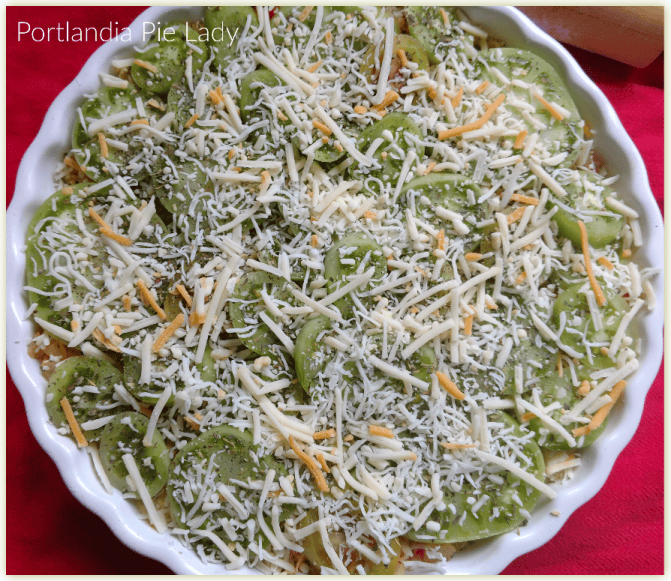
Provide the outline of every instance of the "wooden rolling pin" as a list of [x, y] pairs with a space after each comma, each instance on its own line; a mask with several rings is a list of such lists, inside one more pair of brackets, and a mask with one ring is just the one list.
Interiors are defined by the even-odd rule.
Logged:
[[649, 65], [662, 53], [664, 41], [664, 6], [564, 6], [560, 7], [538, 6], [519, 6], [518, 8], [538, 26], [557, 40], [616, 60], [640, 68]]

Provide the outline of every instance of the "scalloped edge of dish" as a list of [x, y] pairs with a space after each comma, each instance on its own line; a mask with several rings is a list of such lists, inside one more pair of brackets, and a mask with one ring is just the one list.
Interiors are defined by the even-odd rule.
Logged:
[[[22, 278], [7, 279], [7, 336], [22, 339], [7, 343], [7, 359], [12, 377], [24, 400], [30, 427], [39, 444], [55, 462], [67, 487], [82, 504], [101, 518], [121, 541], [133, 550], [163, 563], [178, 574], [255, 574], [250, 567], [231, 572], [223, 566], [203, 563], [200, 558], [171, 535], [160, 535], [138, 516], [140, 512], [117, 491], [108, 496], [100, 483], [88, 455], [79, 450], [71, 439], [60, 436], [49, 421], [44, 402], [44, 382], [37, 362], [28, 356], [25, 342], [32, 336], [33, 324], [24, 318], [27, 304]], [[528, 525], [522, 528], [519, 535], [508, 534], [472, 545], [449, 561], [444, 574], [497, 574], [516, 558], [545, 544], [557, 533], [571, 514], [600, 490], [608, 477], [618, 456], [633, 436], [641, 420], [645, 397], [655, 378], [662, 360], [663, 298], [663, 275], [651, 280], [658, 299], [654, 311], [639, 315], [638, 325], [645, 349], [639, 360], [641, 364], [627, 391], [630, 395], [617, 408], [598, 444], [584, 451], [582, 465], [573, 480], [559, 488], [560, 495], [553, 501], [543, 499], [535, 509]], [[551, 63], [565, 80], [583, 118], [588, 118], [596, 132], [595, 147], [603, 156], [612, 173], [620, 173], [619, 185], [622, 197], [640, 213], [646, 244], [636, 252], [637, 261], [644, 266], [663, 268], [663, 253], [655, 252], [665, 244], [661, 214], [650, 188], [643, 160], [607, 99], [564, 48], [534, 25], [526, 16], [511, 7], [461, 7], [470, 19], [510, 45], [531, 50]], [[143, 22], [189, 17], [196, 8], [152, 7], [138, 16], [130, 26], [132, 40], [125, 42], [114, 39], [96, 50], [73, 81], [59, 95], [49, 109], [39, 132], [22, 159], [17, 176], [15, 193], [7, 212], [7, 272], [25, 271], [24, 233], [34, 212], [54, 188], [44, 188], [43, 177], [48, 169], [50, 175], [69, 147], [69, 137], [75, 114], [74, 106], [84, 93], [95, 93], [99, 87], [98, 72], [108, 70], [111, 59], [131, 55], [141, 36]], [[561, 512], [559, 517], [549, 515], [554, 510]]]

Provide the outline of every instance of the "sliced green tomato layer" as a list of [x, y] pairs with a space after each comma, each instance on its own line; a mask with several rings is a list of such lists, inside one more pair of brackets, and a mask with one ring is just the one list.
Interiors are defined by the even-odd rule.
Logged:
[[[415, 532], [413, 528], [406, 536], [412, 539], [435, 537], [429, 542], [438, 543], [449, 543], [471, 541], [490, 537], [514, 530], [527, 519], [519, 510], [522, 509], [531, 512], [540, 497], [541, 493], [538, 489], [526, 483], [510, 472], [501, 469], [496, 474], [504, 479], [504, 483], [499, 485], [486, 478], [482, 482], [476, 496], [474, 487], [465, 480], [459, 492], [455, 492], [450, 488], [443, 488], [443, 501], [447, 507], [442, 511], [434, 510], [428, 519], [438, 522], [442, 531], [448, 531], [445, 535], [429, 531], [424, 525]], [[521, 448], [525, 455], [532, 461], [532, 465], [523, 469], [542, 482], [544, 478], [545, 464], [541, 449], [532, 439]], [[518, 423], [506, 414], [499, 412], [489, 416], [489, 421], [502, 423], [508, 428], [513, 428], [513, 433], [520, 438], [524, 434]], [[490, 498], [473, 512], [474, 503], [469, 503], [468, 498], [479, 498], [486, 494]], [[519, 497], [522, 507], [512, 498], [515, 494]], [[498, 509], [498, 516], [494, 516], [494, 508]], [[450, 503], [455, 507], [456, 513], [451, 510]]]
[[[219, 525], [219, 518], [236, 519], [245, 523], [248, 518], [255, 518], [261, 491], [245, 489], [230, 481], [264, 480], [271, 469], [276, 473], [275, 479], [288, 475], [283, 462], [270, 455], [257, 456], [257, 447], [253, 445], [253, 437], [250, 431], [244, 431], [228, 426], [220, 426], [211, 429], [186, 444], [174, 458], [170, 467], [170, 476], [167, 486], [167, 494], [173, 519], [182, 528], [189, 528], [185, 522], [195, 517], [204, 516], [202, 505], [196, 503], [198, 496], [195, 492], [190, 496], [185, 490], [187, 484], [204, 483], [207, 472], [211, 475], [207, 482], [208, 487], [212, 494], [220, 495], [219, 490], [221, 486], [227, 487], [231, 495], [244, 505], [245, 496], [250, 499], [255, 508], [253, 514], [240, 515], [234, 506], [227, 500], [222, 500], [220, 508], [208, 512], [199, 528], [210, 528], [213, 524], [217, 525], [215, 533], [228, 543], [234, 540], [247, 547], [248, 539], [245, 526], [236, 539], [229, 539]], [[279, 517], [283, 520], [293, 512], [295, 505], [285, 505]], [[203, 543], [208, 546], [214, 546], [209, 540], [203, 539]]]
[[128, 471], [122, 457], [126, 454], [132, 454], [144, 483], [153, 498], [166, 484], [168, 477], [168, 471], [170, 463], [168, 450], [158, 430], [154, 431], [150, 446], [145, 446], [142, 441], [146, 435], [149, 421], [145, 416], [136, 412], [130, 411], [118, 415], [108, 424], [104, 428], [100, 437], [100, 458], [105, 472], [113, 486], [123, 492], [127, 492], [131, 490], [127, 480]]
[[317, 358], [317, 347], [321, 342], [316, 341], [323, 332], [330, 330], [333, 322], [328, 317], [321, 315], [306, 322], [301, 329], [296, 339], [294, 355], [296, 374], [303, 389], [309, 393], [311, 384], [315, 378], [323, 369], [326, 363], [325, 359], [321, 357]]
[[403, 11], [409, 35], [416, 39], [422, 47], [432, 65], [439, 64], [440, 60], [435, 51], [438, 43], [449, 43], [452, 38], [451, 34], [452, 24], [458, 22], [456, 9], [452, 7], [441, 7], [448, 16], [449, 24], [445, 23], [439, 7], [433, 6], [406, 6]]
[[[140, 382], [142, 363], [140, 358], [125, 354], [122, 358], [124, 369], [123, 380], [128, 391], [137, 399], [148, 404], [155, 404], [164, 392], [168, 379], [165, 383], [159, 380], [144, 384]], [[201, 382], [213, 382], [217, 379], [216, 364], [211, 355], [211, 348], [207, 346], [204, 352], [202, 362], [193, 366], [190, 371], [194, 376], [199, 377]], [[157, 374], [166, 370], [175, 359], [164, 361], [159, 359], [152, 362], [152, 373]], [[179, 391], [185, 387], [184, 380], [177, 375], [175, 381], [175, 390]], [[174, 402], [174, 394], [171, 394], [166, 405], [171, 406]]]
[[[267, 311], [262, 295], [264, 288], [266, 293], [279, 301], [293, 305], [295, 301], [291, 291], [296, 285], [272, 274], [261, 272], [252, 272], [242, 276], [236, 285], [228, 305], [231, 318], [233, 324], [231, 331], [236, 333], [241, 342], [252, 351], [261, 355], [274, 356], [278, 350], [286, 350], [285, 346], [271, 329], [260, 317], [260, 313]], [[274, 315], [267, 313], [272, 321], [281, 326]]]
[[[420, 159], [424, 154], [424, 146], [415, 144], [409, 136], [413, 136], [421, 140], [423, 136], [421, 130], [417, 125], [408, 115], [398, 112], [386, 114], [381, 120], [375, 122], [362, 131], [356, 143], [357, 149], [365, 154], [376, 139], [381, 138], [382, 142], [377, 148], [373, 156], [376, 165], [366, 168], [355, 163], [350, 166], [350, 175], [355, 179], [363, 181], [365, 187], [374, 192], [380, 192], [379, 182], [391, 184], [395, 187], [400, 175], [403, 164], [410, 150], [414, 150]], [[383, 135], [388, 130], [394, 138], [392, 142], [387, 141]]]
[[544, 100], [551, 104], [555, 103], [570, 113], [570, 117], [557, 120], [537, 97], [532, 97], [530, 89], [511, 85], [506, 87], [515, 97], [535, 107], [535, 111], [530, 114], [546, 127], [536, 127], [522, 115], [523, 109], [509, 104], [505, 105], [513, 116], [523, 123], [529, 134], [538, 132], [539, 138], [537, 150], [541, 147], [547, 150], [550, 157], [566, 152], [568, 154], [558, 167], [571, 167], [578, 156], [578, 143], [582, 135], [582, 130], [578, 124], [581, 119], [578, 110], [563, 81], [555, 69], [547, 62], [533, 53], [515, 48], [494, 48], [480, 54], [481, 59], [487, 63], [487, 67], [479, 61], [475, 65], [480, 78], [500, 86], [502, 80], [489, 70], [494, 67], [511, 81], [518, 80], [529, 85], [535, 85]]
[[[383, 558], [383, 551], [370, 539], [359, 539], [383, 560], [377, 564], [355, 553], [351, 555], [351, 561], [345, 566], [351, 574], [356, 574], [357, 566], [361, 564], [367, 575], [393, 575], [400, 561], [402, 549], [399, 539], [394, 537], [389, 544], [391, 549], [394, 554], [392, 555], [385, 551], [386, 558]], [[320, 571], [322, 567], [335, 568], [324, 547], [320, 532], [316, 531], [306, 537], [301, 543], [304, 549], [304, 554], [309, 563]], [[346, 546], [346, 535], [341, 531], [332, 531], [328, 533], [329, 540], [337, 554], [341, 546]], [[310, 509], [300, 523], [301, 528], [309, 526], [319, 520], [317, 509]]]
[[[84, 356], [70, 357], [59, 365], [49, 380], [47, 388], [47, 410], [52, 421], [57, 428], [69, 426], [60, 402], [65, 397], [70, 403], [76, 420], [80, 427], [87, 421], [100, 419], [124, 411], [126, 406], [120, 405], [109, 408], [115, 403], [112, 397], [115, 385], [123, 382], [122, 374], [107, 361]], [[86, 439], [90, 441], [97, 439], [102, 429], [102, 427], [82, 431]]]
[[[37, 304], [36, 315], [48, 322], [58, 325], [69, 324], [70, 316], [67, 307], [56, 309], [56, 301], [67, 294], [60, 292], [68, 286], [71, 290], [71, 296], [79, 305], [88, 293], [100, 290], [104, 294], [105, 281], [99, 274], [109, 252], [100, 234], [100, 225], [89, 213], [88, 201], [102, 202], [108, 207], [108, 200], [104, 197], [109, 188], [97, 191], [91, 196], [85, 196], [86, 188], [95, 184], [80, 184], [72, 187], [76, 203], [71, 203], [71, 196], [66, 195], [60, 190], [45, 201], [37, 211], [28, 228], [26, 256], [27, 262], [26, 275], [28, 286], [35, 290], [28, 290], [29, 302]], [[53, 230], [53, 223], [75, 240], [84, 240], [77, 219], [77, 210], [81, 210], [81, 221], [87, 231], [97, 236], [90, 248], [96, 253], [90, 254], [84, 266], [81, 262], [77, 277], [71, 275], [69, 270], [62, 267], [72, 263], [71, 254], [63, 250], [61, 233]], [[149, 223], [164, 232], [166, 227], [155, 213]], [[153, 287], [162, 302], [165, 285], [158, 281]], [[122, 235], [127, 231], [129, 214], [125, 214]], [[137, 241], [144, 242], [149, 237], [142, 233]], [[140, 205], [141, 200], [134, 200], [133, 204]], [[61, 267], [59, 272], [54, 267]], [[54, 233], [54, 239], [49, 238]]]
[[154, 72], [146, 67], [134, 63], [131, 68], [132, 77], [137, 86], [145, 93], [164, 95], [168, 93], [173, 83], [180, 82], [184, 74], [186, 66], [185, 61], [187, 54], [187, 45], [182, 41], [176, 40], [172, 42], [165, 41], [137, 55], [137, 59], [149, 64], [159, 70]]
[[[129, 146], [127, 151], [108, 145], [107, 158], [103, 157], [98, 134], [90, 135], [84, 128], [78, 115], [72, 137], [72, 146], [75, 150], [75, 159], [87, 176], [94, 181], [101, 181], [107, 178], [104, 170], [109, 163], [119, 167], [126, 167], [131, 159], [137, 156], [139, 144], [133, 141], [133, 133], [121, 136], [114, 136], [114, 140], [121, 141]], [[83, 118], [92, 120], [87, 122], [87, 126], [97, 120], [135, 108], [135, 100], [138, 95], [136, 90], [130, 85], [125, 89], [102, 86], [99, 90], [97, 95], [84, 102], [81, 107]], [[112, 137], [111, 133], [106, 130], [100, 132], [106, 137]], [[143, 170], [137, 177], [145, 174], [147, 170]]]
[[326, 252], [324, 260], [324, 275], [328, 282], [327, 287], [329, 294], [334, 293], [350, 282], [351, 277], [374, 268], [373, 276], [368, 283], [353, 290], [333, 303], [340, 311], [344, 317], [349, 318], [352, 314], [352, 308], [354, 301], [352, 293], [360, 295], [359, 302], [369, 306], [373, 304], [374, 298], [364, 294], [378, 284], [387, 271], [387, 263], [381, 247], [375, 240], [364, 234], [356, 232], [344, 236]]
[[[68, 309], [56, 310], [54, 293], [69, 281], [71, 285], [73, 298], [80, 300], [89, 291], [86, 287], [75, 284], [71, 278], [60, 275], [56, 277], [49, 265], [52, 260], [53, 246], [44, 235], [51, 230], [51, 222], [62, 224], [67, 220], [68, 224], [63, 227], [66, 232], [73, 233], [80, 232], [76, 222], [76, 211], [79, 206], [79, 201], [75, 204], [70, 203], [71, 197], [63, 194], [63, 190], [59, 190], [45, 201], [36, 212], [28, 228], [26, 255], [26, 276], [28, 286], [37, 290], [28, 290], [29, 302], [37, 304], [36, 315], [50, 323], [61, 325], [66, 319]], [[102, 288], [103, 282], [94, 278], [95, 270], [103, 264], [100, 257], [92, 256], [89, 261], [89, 267], [80, 272], [94, 288]], [[90, 231], [95, 232], [99, 225], [89, 216], [88, 212], [82, 212], [83, 225]], [[89, 184], [80, 184], [72, 186], [74, 195], [79, 196]]]
[[[622, 319], [629, 310], [629, 304], [614, 290], [609, 288], [600, 280], [600, 285], [606, 298], [606, 304], [599, 308], [603, 328], [597, 332], [588, 306], [586, 294], [581, 291], [591, 289], [588, 282], [582, 282], [574, 284], [558, 295], [553, 307], [553, 322], [557, 329], [561, 324], [561, 313], [566, 313], [567, 323], [560, 339], [564, 344], [582, 354], [586, 354], [587, 349], [582, 339], [583, 334], [589, 343], [605, 343], [609, 345], [618, 329]], [[601, 352], [601, 347], [591, 347], [592, 361], [586, 356], [581, 359], [577, 371], [580, 380], [586, 379], [589, 371], [608, 368], [614, 366], [615, 362]]]
[[228, 65], [230, 61], [237, 56], [237, 48], [239, 37], [247, 22], [251, 17], [250, 30], [258, 29], [258, 18], [254, 9], [249, 6], [208, 6], [205, 11], [204, 23], [207, 30], [207, 41], [215, 53], [214, 65], [224, 67]]
[[[556, 402], [560, 402], [562, 407], [549, 412], [550, 417], [561, 425], [571, 434], [573, 429], [585, 425], [575, 422], [565, 425], [560, 421], [565, 411], [569, 410], [582, 399], [577, 392], [577, 388], [572, 385], [569, 374], [565, 371], [564, 376], [560, 378], [555, 372], [541, 378], [539, 385], [540, 389], [540, 400], [544, 407]], [[528, 422], [528, 428], [537, 434], [536, 440], [541, 447], [552, 450], [564, 450], [572, 448], [566, 438], [552, 429], [547, 427], [540, 418], [534, 417]], [[589, 446], [604, 432], [608, 417], [597, 429], [592, 431], [583, 438], [577, 438], [575, 448], [585, 448]], [[525, 397], [526, 400], [533, 404], [532, 397]], [[541, 435], [542, 429], [545, 433]]]
[[[581, 213], [585, 211], [589, 212], [609, 210], [599, 204], [598, 200], [602, 201], [613, 194], [612, 187], [599, 185], [600, 179], [598, 179], [590, 172], [578, 170], [581, 180], [576, 183], [564, 184], [564, 188], [569, 195], [561, 199], [561, 203], [576, 212], [570, 211], [561, 206], [551, 220], [557, 223], [559, 234], [569, 239], [576, 249], [581, 249], [581, 232], [578, 221], [582, 220], [586, 229], [590, 246], [597, 248], [601, 248], [615, 241], [619, 236], [624, 224], [624, 219], [621, 215], [616, 217]], [[555, 205], [549, 202], [549, 208]]]
[[262, 67], [245, 76], [242, 81], [240, 87], [240, 96], [239, 103], [241, 120], [246, 123], [255, 116], [255, 103], [260, 99], [260, 94], [264, 87], [274, 87], [283, 84], [277, 76], [265, 67]]

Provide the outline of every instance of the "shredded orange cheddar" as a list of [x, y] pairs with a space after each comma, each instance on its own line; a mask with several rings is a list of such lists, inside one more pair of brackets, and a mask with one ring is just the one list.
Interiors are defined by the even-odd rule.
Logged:
[[526, 413], [522, 415], [521, 420], [522, 418], [522, 422], [527, 422], [536, 417], [532, 412], [526, 412]]
[[583, 221], [579, 219], [578, 223], [581, 233], [581, 241], [586, 271], [596, 298], [597, 304], [602, 307], [606, 302], [605, 296], [594, 275], [591, 263], [589, 248], [588, 237], [585, 225]]
[[527, 196], [520, 194], [512, 194], [510, 199], [516, 201], [530, 205], [534, 205], [534, 206], [539, 204], [539, 200], [533, 197]]
[[313, 248], [318, 246], [318, 235], [314, 234], [313, 234], [311, 238], [311, 245]]
[[481, 94], [488, 87], [489, 83], [490, 82], [485, 80], [482, 84], [477, 87], [475, 91], [477, 95], [478, 94]]
[[204, 323], [206, 318], [206, 314], [204, 313], [200, 314], [195, 312], [192, 312], [189, 317], [189, 323], [191, 326], [195, 326], [200, 325]]
[[449, 443], [443, 442], [439, 444], [444, 448], [448, 450], [463, 449], [469, 449], [476, 448], [478, 444], [469, 444]]
[[292, 449], [297, 455], [306, 465], [313, 476], [319, 489], [325, 492], [329, 492], [329, 488], [318, 464], [300, 448], [292, 436], [289, 436], [289, 443]]
[[528, 130], [522, 130], [517, 136], [513, 146], [514, 149], [522, 149], [525, 140], [528, 134]]
[[153, 73], [157, 73], [158, 72], [158, 68], [154, 65], [145, 61], [139, 59], [135, 59], [133, 63]]
[[395, 102], [399, 98], [399, 94], [396, 91], [390, 90], [385, 95], [383, 99], [379, 104], [374, 106], [373, 108], [379, 110], [383, 109]]
[[454, 108], [458, 107], [461, 102], [463, 95], [464, 89], [463, 85], [462, 85], [455, 96], [452, 100], [451, 103], [453, 107]]
[[515, 284], [519, 285], [520, 284], [525, 280], [527, 276], [527, 272], [525, 271], [524, 270], [515, 280]]
[[316, 128], [327, 136], [329, 136], [332, 134], [332, 130], [327, 126], [323, 123], [316, 119], [313, 119], [312, 123], [315, 128]]
[[600, 408], [594, 415], [589, 423], [585, 426], [572, 430], [574, 437], [579, 437], [587, 434], [601, 426], [606, 417], [624, 390], [627, 384], [626, 381], [619, 381], [612, 389], [610, 393], [611, 401]]
[[483, 255], [481, 253], [469, 252], [464, 255], [464, 258], [468, 261], [477, 261], [481, 259]]
[[599, 258], [598, 257], [597, 262], [609, 270], [613, 270], [614, 266], [611, 261], [610, 261], [605, 257], [603, 256]]
[[589, 393], [590, 389], [590, 384], [588, 380], [583, 380], [577, 392], [580, 396], [585, 396]]
[[319, 60], [318, 62], [310, 66], [307, 70], [307, 72], [312, 73], [314, 73], [321, 65], [323, 61], [324, 60]]
[[314, 8], [314, 6], [306, 6], [302, 11], [299, 16], [298, 18], [300, 22], [304, 22], [308, 17]]
[[333, 38], [331, 31], [327, 31], [325, 35], [325, 43], [328, 45], [332, 44]]
[[108, 237], [125, 246], [131, 246], [132, 242], [129, 238], [125, 237], [114, 232], [108, 227], [101, 227], [99, 231], [102, 234]]
[[473, 316], [472, 314], [467, 316], [464, 320], [464, 334], [468, 336], [472, 336], [472, 326], [474, 318], [474, 314]]
[[158, 304], [142, 279], [138, 279], [137, 284], [140, 290], [141, 294], [144, 299], [155, 311], [159, 316], [163, 320], [168, 319], [163, 309]]
[[448, 376], [441, 372], [436, 372], [436, 375], [442, 387], [451, 395], [456, 399], [461, 400], [465, 399], [465, 396], [451, 380]]
[[442, 8], [440, 8], [440, 13], [442, 18], [445, 25], [446, 26], [450, 26], [450, 21], [448, 13]]
[[128, 294], [123, 297], [124, 308], [126, 312], [130, 312], [131, 308], [131, 298]]
[[534, 97], [545, 107], [552, 116], [559, 121], [563, 120], [564, 117], [547, 101], [542, 97], [534, 92]]
[[199, 114], [195, 113], [185, 124], [184, 127], [187, 128], [191, 127], [199, 117]]
[[99, 214], [91, 207], [89, 207], [89, 215], [102, 227], [111, 230], [111, 228]]
[[[442, 131], [439, 132], [438, 136], [439, 140], [443, 140], [460, 135], [469, 131], [476, 130], [482, 127], [489, 119], [505, 99], [505, 94], [500, 94], [478, 121], [465, 125]], [[461, 90], [463, 91], [463, 86]]]
[[324, 472], [329, 473], [330, 473], [330, 470], [326, 462], [326, 460], [321, 452], [316, 452], [315, 457], [319, 462]]
[[315, 432], [312, 436], [314, 440], [318, 440], [332, 438], [336, 436], [336, 434], [335, 430], [331, 428], [331, 429], [326, 430], [318, 432]]
[[84, 447], [88, 446], [88, 443], [82, 432], [80, 427], [75, 417], [70, 403], [66, 397], [64, 397], [60, 400], [60, 404], [65, 414], [66, 418], [79, 447]]
[[437, 237], [438, 247], [439, 250], [444, 250], [445, 242], [445, 238], [444, 229], [441, 229], [438, 233]]
[[179, 313], [171, 323], [164, 330], [154, 343], [151, 350], [155, 353], [159, 351], [165, 344], [169, 338], [173, 335], [176, 330], [184, 324], [184, 320], [185, 318], [183, 313]]
[[186, 289], [183, 284], [177, 284], [176, 289], [179, 293], [184, 299], [187, 305], [190, 307], [192, 306], [192, 299], [190, 295], [188, 293]]
[[149, 124], [148, 120], [143, 118], [144, 119], [139, 119], [131, 121], [130, 125], [132, 126], [139, 125], [144, 125], [148, 126]]
[[512, 212], [513, 213], [508, 214], [507, 218], [507, 222], [509, 226], [510, 225], [522, 218], [526, 210], [526, 207], [519, 207]]
[[431, 173], [436, 165], [437, 165], [435, 161], [431, 161], [424, 172], [426, 176], [427, 175]]
[[403, 67], [407, 68], [409, 64], [406, 53], [403, 49], [398, 49], [396, 54], [401, 62], [402, 66]]
[[211, 100], [214, 105], [217, 105], [223, 102], [223, 99], [220, 98], [216, 91], [212, 90], [210, 90], [208, 94]]
[[101, 154], [103, 158], [107, 159], [109, 155], [109, 151], [107, 142], [103, 133], [98, 133], [98, 138], [100, 146]]
[[382, 427], [373, 425], [369, 425], [369, 433], [372, 435], [379, 436], [387, 438], [394, 438], [395, 436], [392, 430]]

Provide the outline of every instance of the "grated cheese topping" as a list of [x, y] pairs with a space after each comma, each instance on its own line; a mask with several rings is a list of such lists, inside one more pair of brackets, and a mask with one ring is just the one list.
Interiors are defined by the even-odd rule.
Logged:
[[[249, 16], [226, 67], [214, 65], [215, 51], [194, 41], [171, 95], [144, 102], [128, 69], [134, 64], [156, 80], [166, 71], [141, 58], [117, 61], [115, 75], [101, 76], [104, 85], [130, 94], [111, 105], [98, 99], [96, 116], [80, 115], [81, 128], [101, 154], [84, 145], [71, 152], [92, 183], [66, 188], [51, 214], [29, 232], [34, 273], [49, 280], [28, 285], [35, 322], [52, 337], [89, 355], [139, 370], [137, 379], [113, 386], [116, 405], [144, 411], [149, 418], [144, 448], [157, 436], [169, 442], [170, 458], [209, 429], [225, 425], [250, 434], [251, 449], [242, 450], [251, 472], [259, 472], [262, 458], [273, 457], [277, 468], [252, 478], [215, 482], [208, 463], [168, 476], [184, 511], [179, 525], [160, 500], [152, 499], [132, 453], [121, 459], [155, 529], [170, 530], [206, 560], [235, 569], [246, 563], [268, 573], [293, 572], [308, 541], [319, 540], [330, 562], [320, 564], [325, 572], [344, 574], [393, 562], [396, 539], [427, 543], [445, 538], [473, 517], [480, 523], [528, 517], [523, 498], [562, 493], [553, 485], [580, 469], [579, 451], [543, 464], [528, 450], [559, 443], [579, 450], [586, 436], [600, 425], [638, 364], [628, 329], [644, 305], [655, 305], [651, 273], [624, 259], [643, 242], [638, 212], [623, 202], [593, 156], [572, 107], [488, 46], [488, 33], [444, 10], [435, 13], [447, 40], [434, 46], [438, 66], [421, 66], [410, 51], [399, 48], [394, 9], [367, 7], [346, 12], [320, 7], [257, 10], [258, 24]], [[605, 245], [587, 232], [600, 217], [621, 221], [624, 229]], [[361, 133], [402, 114], [418, 131], [401, 131], [393, 125], [363, 143]], [[278, 83], [252, 82], [252, 98], [242, 107], [243, 79], [264, 67]], [[66, 418], [80, 445], [86, 444], [69, 401], [64, 397]], [[511, 479], [511, 509], [492, 502]], [[574, 309], [556, 309], [567, 287], [575, 290]], [[572, 241], [562, 232], [562, 221], [571, 220], [580, 238]], [[304, 329], [326, 320], [320, 333], [305, 342]], [[107, 418], [83, 424], [86, 430], [107, 426]], [[548, 140], [548, 126], [569, 141]], [[572, 194], [578, 183], [586, 191], [581, 201]]]

